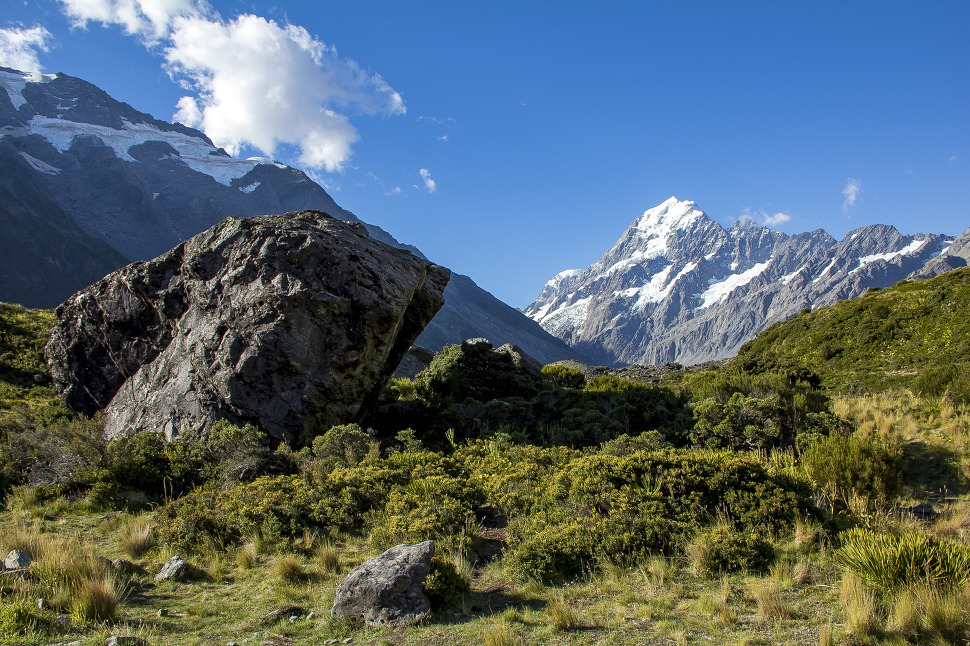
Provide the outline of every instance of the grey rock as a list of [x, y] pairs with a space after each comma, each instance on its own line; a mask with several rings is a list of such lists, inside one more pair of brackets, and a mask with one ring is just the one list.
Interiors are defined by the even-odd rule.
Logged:
[[27, 552], [19, 549], [14, 549], [8, 553], [4, 561], [4, 568], [8, 570], [22, 569], [30, 567], [31, 559]]
[[913, 275], [917, 278], [926, 278], [938, 275], [954, 269], [967, 266], [970, 261], [970, 228], [954, 240], [952, 244], [941, 253], [928, 262], [925, 266]]
[[166, 562], [158, 573], [154, 577], [154, 581], [171, 580], [175, 580], [179, 581], [184, 580], [191, 576], [195, 569], [187, 562], [182, 559], [178, 556], [173, 556]]
[[354, 569], [338, 586], [332, 612], [335, 617], [351, 619], [372, 626], [404, 626], [420, 622], [430, 611], [429, 601], [421, 587], [429, 572], [434, 548], [433, 540], [414, 545], [398, 545]]
[[526, 314], [581, 353], [606, 366], [676, 362], [687, 366], [733, 356], [741, 345], [772, 324], [809, 309], [862, 295], [871, 287], [885, 287], [913, 275], [935, 258], [950, 254], [952, 237], [933, 234], [902, 235], [892, 226], [875, 225], [854, 230], [839, 242], [821, 230], [791, 236], [744, 220], [726, 230], [705, 215], [694, 203], [670, 199], [636, 219], [611, 249], [587, 269], [564, 271], [546, 283], [538, 299], [526, 309]]
[[256, 424], [275, 438], [304, 439], [339, 423], [350, 422], [377, 397], [403, 355], [442, 304], [442, 293], [450, 271], [372, 239], [362, 225], [339, 221], [321, 212], [303, 212], [243, 219], [230, 218], [151, 261], [129, 265], [68, 299], [56, 309], [58, 318], [46, 350], [56, 389], [69, 408], [88, 415], [104, 409], [106, 432], [110, 437], [145, 430], [163, 430], [169, 440], [189, 429], [205, 431], [217, 420]]
[[141, 638], [133, 636], [111, 636], [106, 639], [105, 646], [141, 646], [148, 643], [147, 641]]
[[70, 628], [72, 625], [72, 621], [69, 615], [58, 615], [54, 621], [55, 625], [61, 628]]

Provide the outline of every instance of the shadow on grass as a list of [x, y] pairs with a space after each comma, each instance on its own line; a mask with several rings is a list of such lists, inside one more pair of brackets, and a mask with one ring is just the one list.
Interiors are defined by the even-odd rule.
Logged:
[[958, 465], [960, 456], [954, 451], [946, 447], [917, 440], [908, 443], [904, 448], [903, 473], [903, 482], [904, 492], [916, 498], [920, 498], [924, 500], [939, 499], [968, 493], [968, 488], [961, 475]]

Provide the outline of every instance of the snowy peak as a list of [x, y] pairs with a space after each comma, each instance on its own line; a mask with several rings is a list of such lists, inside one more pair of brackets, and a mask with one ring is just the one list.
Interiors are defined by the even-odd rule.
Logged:
[[890, 226], [876, 225], [857, 229], [838, 242], [822, 230], [790, 236], [755, 223], [740, 222], [726, 230], [690, 202], [671, 198], [637, 218], [608, 252], [586, 270], [564, 272], [547, 282], [537, 300], [526, 309], [526, 314], [579, 351], [604, 364], [679, 362], [689, 364], [729, 356], [762, 329], [807, 307], [816, 307], [861, 294], [870, 287], [884, 287], [915, 273], [949, 247], [952, 237], [924, 234], [906, 237]]
[[644, 212], [631, 226], [639, 231], [654, 232], [668, 232], [686, 228], [692, 222], [701, 218], [706, 218], [704, 212], [696, 208], [696, 204], [692, 201], [681, 201], [672, 196], [661, 204]]

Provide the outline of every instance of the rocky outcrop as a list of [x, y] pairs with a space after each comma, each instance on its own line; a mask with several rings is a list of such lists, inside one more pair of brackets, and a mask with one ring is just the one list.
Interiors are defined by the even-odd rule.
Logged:
[[954, 240], [952, 244], [939, 255], [934, 258], [912, 277], [918, 278], [926, 278], [936, 276], [951, 270], [967, 266], [970, 261], [970, 228]]
[[205, 430], [218, 419], [258, 425], [276, 438], [305, 438], [336, 424], [352, 421], [378, 394], [413, 341], [441, 306], [450, 271], [372, 239], [362, 225], [339, 221], [321, 212], [307, 211], [280, 215], [226, 220], [151, 261], [127, 265], [61, 304], [46, 352], [56, 389], [70, 409], [87, 415], [104, 409], [108, 436], [161, 429], [169, 439], [191, 428]]
[[350, 573], [338, 586], [332, 612], [335, 617], [350, 619], [372, 626], [403, 626], [420, 622], [430, 611], [429, 600], [421, 588], [430, 570], [434, 547], [433, 540], [414, 545], [398, 545], [388, 550], [381, 555], [364, 563]]

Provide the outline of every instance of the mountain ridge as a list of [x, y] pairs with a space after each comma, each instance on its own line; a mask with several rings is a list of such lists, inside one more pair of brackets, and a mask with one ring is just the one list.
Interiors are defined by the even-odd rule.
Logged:
[[562, 271], [545, 284], [538, 298], [525, 311], [528, 316], [584, 354], [606, 365], [679, 363], [693, 364], [732, 356], [743, 343], [768, 326], [802, 311], [860, 295], [872, 287], [885, 287], [921, 271], [933, 260], [946, 253], [955, 238], [939, 234], [902, 235], [893, 226], [876, 224], [856, 229], [839, 241], [821, 229], [789, 235], [746, 219], [726, 229], [706, 215], [695, 203], [672, 197], [635, 219], [610, 249], [588, 268]]

